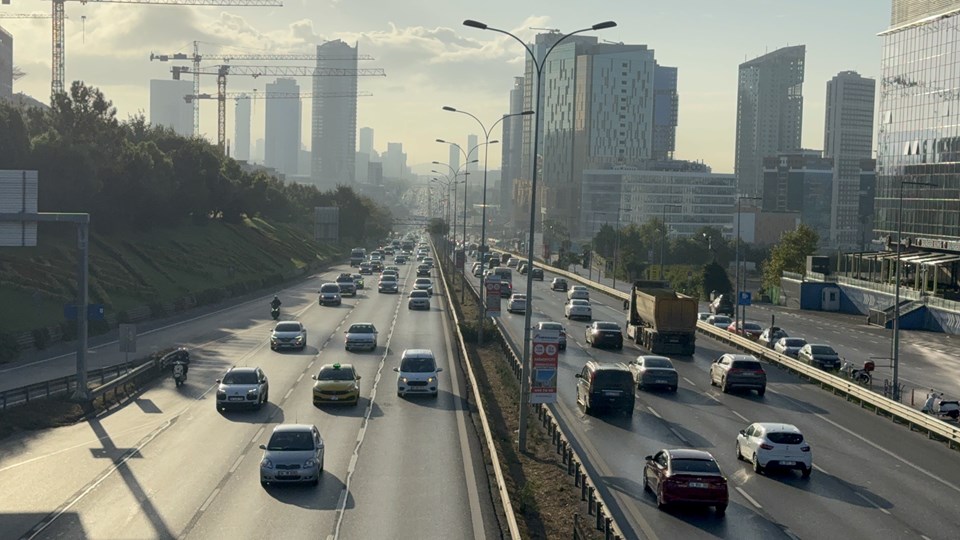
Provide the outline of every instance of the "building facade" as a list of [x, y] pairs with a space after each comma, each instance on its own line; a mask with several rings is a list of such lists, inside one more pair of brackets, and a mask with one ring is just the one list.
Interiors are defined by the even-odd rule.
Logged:
[[805, 46], [799, 45], [779, 49], [739, 65], [735, 162], [735, 173], [738, 179], [738, 191], [740, 195], [758, 197], [762, 196], [763, 178], [763, 159], [783, 151], [798, 150], [801, 146], [803, 99], [801, 90], [804, 77]]
[[831, 207], [830, 246], [843, 249], [859, 249], [863, 235], [860, 216], [861, 198], [860, 169], [861, 161], [872, 157], [875, 80], [863, 77], [853, 71], [843, 71], [827, 82], [825, 130], [824, 139], [824, 157], [833, 159], [834, 169], [833, 189]]
[[0, 99], [11, 99], [13, 95], [13, 36], [0, 26]]
[[359, 147], [358, 151], [372, 156], [374, 151], [374, 132], [373, 128], [367, 127], [363, 127], [359, 129]]
[[[265, 99], [265, 164], [287, 175], [298, 175], [298, 157], [300, 144], [302, 110], [300, 98]], [[266, 93], [299, 94], [300, 88], [294, 79], [280, 79], [266, 85]]]
[[250, 159], [251, 142], [251, 99], [241, 98], [236, 100], [234, 119], [235, 132], [233, 144], [233, 157], [238, 160], [247, 161]]
[[[504, 118], [502, 122], [501, 145], [501, 178], [499, 194], [500, 212], [500, 226], [507, 230], [513, 230], [518, 221], [514, 216], [515, 201], [513, 188], [514, 184], [521, 176], [521, 157], [523, 142], [522, 136], [524, 117], [518, 116]], [[515, 115], [524, 111], [523, 105], [524, 77], [514, 77], [514, 84], [509, 93], [509, 114]]]
[[317, 46], [317, 59], [316, 67], [320, 70], [334, 68], [354, 70], [353, 75], [333, 76], [317, 76], [313, 78], [312, 125], [312, 158], [311, 177], [314, 183], [323, 190], [333, 189], [338, 185], [350, 185], [354, 183], [357, 130], [356, 124], [357, 110], [357, 46], [351, 46], [340, 40], [333, 40]]
[[152, 125], [169, 127], [178, 134], [184, 137], [193, 137], [193, 107], [184, 97], [193, 94], [193, 85], [191, 81], [179, 80], [150, 80], [150, 121]]
[[672, 160], [676, 142], [676, 130], [678, 123], [679, 98], [677, 88], [677, 68], [663, 66], [655, 64], [654, 86], [653, 139], [652, 160]]
[[778, 213], [780, 212], [799, 213], [801, 222], [811, 227], [818, 233], [820, 246], [830, 246], [830, 239], [833, 191], [834, 168], [832, 159], [822, 157], [822, 152], [817, 150], [800, 150], [791, 152], [782, 152], [764, 159], [762, 198], [762, 208], [764, 212]]

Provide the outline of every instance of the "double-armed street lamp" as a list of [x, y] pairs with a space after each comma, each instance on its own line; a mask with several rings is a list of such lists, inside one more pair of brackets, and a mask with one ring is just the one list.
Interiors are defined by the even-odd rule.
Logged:
[[[737, 218], [736, 239], [735, 288], [734, 307], [735, 311], [734, 316], [734, 328], [740, 328], [745, 320], [745, 306], [741, 315], [740, 297], [741, 287], [740, 253], [741, 233], [741, 223], [742, 219], [741, 210], [741, 202], [744, 200], [754, 200], [752, 201], [762, 200], [762, 197], [746, 196], [737, 196]], [[744, 289], [746, 280], [746, 269], [744, 268], [743, 275]]]
[[662, 206], [661, 225], [663, 229], [661, 237], [660, 247], [659, 268], [659, 279], [664, 281], [664, 250], [667, 234], [666, 213], [668, 209], [676, 211], [682, 211], [682, 207], [680, 205], [672, 204], [664, 204]]
[[526, 427], [528, 410], [530, 383], [530, 359], [533, 293], [534, 238], [536, 221], [537, 169], [537, 159], [539, 144], [539, 120], [541, 81], [544, 67], [551, 52], [563, 41], [576, 34], [615, 27], [615, 21], [606, 21], [562, 35], [546, 52], [542, 58], [538, 58], [530, 46], [517, 36], [505, 30], [488, 26], [484, 23], [469, 19], [462, 22], [465, 26], [485, 30], [489, 30], [509, 36], [521, 44], [529, 55], [534, 68], [535, 80], [533, 91], [533, 132], [531, 185], [530, 206], [530, 217], [527, 265], [532, 270], [527, 273], [526, 287], [527, 299], [524, 323], [523, 352], [521, 370], [521, 399], [519, 415], [519, 428], [518, 447], [520, 452], [526, 452]]
[[464, 163], [463, 168], [467, 169], [464, 173], [464, 180], [465, 186], [464, 190], [463, 213], [463, 230], [462, 239], [464, 255], [460, 269], [462, 276], [463, 286], [461, 290], [461, 304], [465, 298], [466, 281], [465, 268], [465, 255], [467, 242], [466, 223], [469, 166], [480, 161], [477, 159], [469, 160], [470, 155], [481, 146], [489, 144], [488, 142], [482, 143], [474, 146], [469, 151], [465, 151], [459, 144], [437, 138], [436, 142], [450, 145], [457, 148], [464, 157]]

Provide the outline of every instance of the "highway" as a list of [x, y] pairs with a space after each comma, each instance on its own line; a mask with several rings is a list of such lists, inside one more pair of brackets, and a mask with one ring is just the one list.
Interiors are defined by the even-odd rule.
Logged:
[[[405, 295], [378, 294], [374, 277], [356, 299], [347, 297], [341, 307], [321, 307], [316, 302], [316, 289], [343, 269], [336, 267], [322, 277], [281, 292], [284, 318], [295, 316], [308, 327], [308, 346], [304, 352], [271, 352], [267, 338], [273, 325], [264, 303], [240, 304], [211, 316], [156, 332], [157, 338], [189, 346], [193, 359], [186, 385], [177, 389], [170, 379], [163, 380], [130, 403], [86, 423], [9, 438], [0, 444], [0, 484], [7, 487], [0, 496], [0, 538], [345, 538], [402, 537], [412, 532], [422, 538], [487, 538], [500, 535], [475, 432], [467, 412], [465, 380], [450, 348], [454, 342], [444, 322], [447, 308], [441, 288], [429, 312], [408, 312]], [[280, 423], [316, 424], [325, 440], [325, 468], [319, 486], [261, 486], [259, 481], [260, 445], [266, 443], [273, 427]], [[262, 367], [269, 378], [269, 404], [261, 410], [217, 412], [214, 406], [215, 381], [230, 365]], [[442, 368], [440, 397], [400, 398], [396, 393], [394, 368], [405, 348], [432, 348]], [[357, 406], [313, 406], [311, 398], [312, 376], [323, 363], [353, 363], [361, 375], [361, 400]], [[345, 353], [342, 334], [350, 322], [373, 322], [380, 331], [377, 351]], [[412, 267], [400, 267], [405, 291], [412, 285]]]
[[[667, 539], [674, 538], [954, 538], [960, 525], [955, 502], [960, 493], [960, 477], [956, 453], [800, 380], [768, 365], [768, 390], [764, 398], [742, 393], [724, 394], [708, 384], [708, 371], [711, 361], [730, 349], [705, 337], [698, 337], [696, 356], [673, 358], [682, 381], [676, 394], [640, 391], [632, 419], [622, 415], [587, 417], [575, 403], [575, 376], [590, 357], [603, 362], [625, 361], [643, 352], [628, 342], [622, 352], [586, 348], [584, 340], [585, 322], [567, 322], [563, 315], [564, 293], [549, 291], [550, 274], [533, 284], [533, 321], [558, 320], [567, 326], [569, 348], [560, 356], [559, 399], [553, 408], [581, 455], [589, 462], [589, 471], [618, 520], [633, 538]], [[724, 518], [696, 509], [657, 510], [653, 496], [643, 491], [642, 476], [644, 457], [660, 448], [692, 447], [712, 451], [728, 478], [732, 500]], [[813, 448], [815, 470], [810, 479], [801, 479], [798, 473], [754, 474], [747, 463], [736, 460], [734, 450], [737, 431], [754, 421], [780, 421], [798, 425]], [[594, 294], [594, 319], [625, 323], [621, 301]], [[523, 314], [504, 314], [501, 319], [514, 343], [522, 343]], [[524, 293], [526, 277], [515, 273], [514, 291]]]

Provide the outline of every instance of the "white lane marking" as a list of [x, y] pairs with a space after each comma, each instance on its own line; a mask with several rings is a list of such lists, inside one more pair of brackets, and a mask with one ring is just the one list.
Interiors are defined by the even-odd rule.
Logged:
[[303, 378], [305, 374], [306, 373], [301, 373], [299, 377], [297, 378], [296, 383], [299, 383]]
[[683, 377], [683, 380], [687, 382], [689, 384], [694, 387], [697, 387], [696, 383], [695, 383], [691, 380], [685, 377]]
[[745, 491], [740, 487], [738, 486], [734, 488], [746, 499], [754, 506], [758, 509], [762, 509], [762, 506]]
[[261, 436], [264, 432], [265, 428], [261, 427], [254, 436], [251, 440], [251, 444], [255, 444], [257, 440], [259, 440]]
[[960, 486], [947, 481], [891, 451], [875, 443], [847, 428], [804, 406], [789, 396], [776, 391], [770, 390], [775, 394], [777, 394], [794, 403], [800, 408], [806, 410], [818, 418], [830, 424], [893, 458], [930, 478], [955, 491], [960, 492]]
[[813, 468], [823, 474], [830, 476], [833, 476], [829, 473], [824, 469], [818, 465], [814, 463]]
[[244, 456], [245, 455], [243, 455], [238, 456], [238, 457], [230, 468], [229, 471], [230, 474], [233, 474], [237, 469], [243, 460]]
[[220, 491], [219, 487], [215, 489], [201, 506], [199, 510], [200, 513], [204, 513], [213, 501]]
[[854, 490], [853, 493], [872, 506], [876, 508], [885, 514], [890, 515], [892, 514], [885, 509], [881, 507], [864, 495]]
[[[358, 455], [354, 453], [351, 457], [347, 470], [348, 474], [352, 474], [355, 470], [358, 459]], [[362, 437], [357, 437], [361, 440], [362, 440]]]
[[719, 398], [718, 398], [714, 395], [712, 393], [706, 392], [705, 395], [709, 398], [713, 400], [718, 403], [722, 403]]
[[652, 407], [648, 406], [647, 405], [647, 409], [655, 416], [659, 419], [662, 419], [662, 416], [658, 413]]
[[736, 411], [735, 410], [731, 410], [731, 412], [742, 420], [749, 423], [749, 419], [744, 416]]
[[285, 401], [289, 398], [292, 393], [294, 389], [294, 388], [291, 387], [286, 393], [283, 399], [283, 401]]

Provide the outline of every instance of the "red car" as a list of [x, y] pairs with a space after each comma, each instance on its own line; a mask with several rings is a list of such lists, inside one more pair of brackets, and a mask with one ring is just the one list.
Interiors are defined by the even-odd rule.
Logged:
[[746, 322], [738, 324], [736, 321], [727, 326], [727, 330], [752, 340], [757, 341], [764, 330], [760, 324], [753, 322]]
[[713, 506], [717, 514], [722, 516], [725, 512], [729, 499], [727, 481], [715, 459], [709, 452], [692, 449], [664, 449], [651, 456], [646, 456], [646, 463], [644, 467], [644, 489], [655, 493], [658, 508], [662, 510], [669, 504], [684, 503]]

